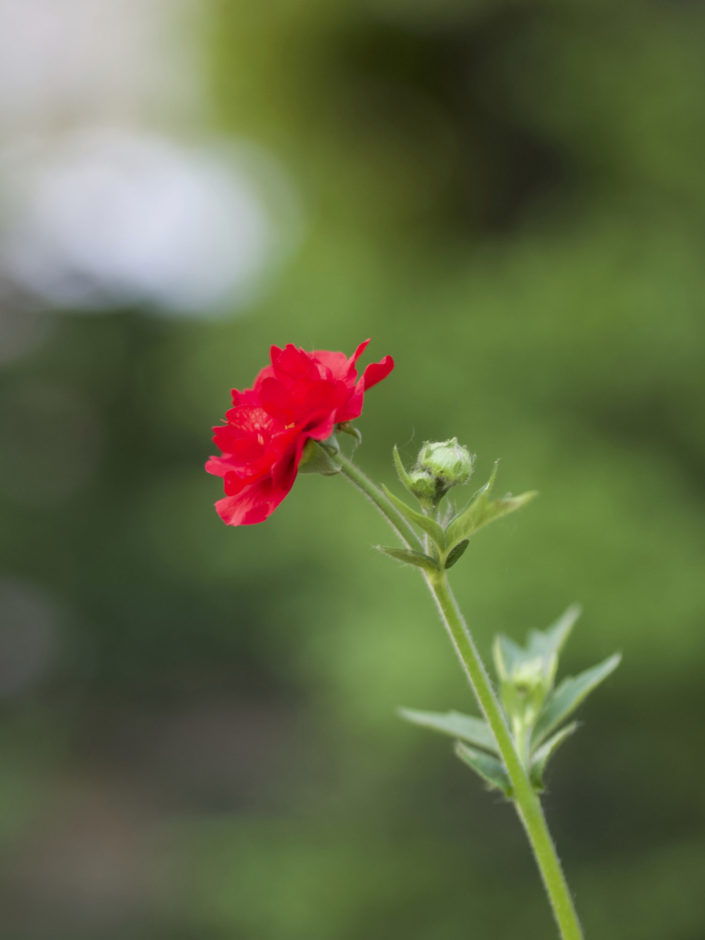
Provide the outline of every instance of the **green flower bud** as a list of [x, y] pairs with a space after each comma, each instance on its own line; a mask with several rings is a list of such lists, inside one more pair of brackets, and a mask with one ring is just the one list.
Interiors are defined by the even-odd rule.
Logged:
[[545, 672], [545, 665], [543, 657], [539, 656], [531, 659], [525, 659], [515, 664], [508, 679], [502, 683], [502, 697], [505, 708], [512, 721], [520, 726], [530, 725], [536, 720], [546, 696], [550, 690], [550, 683], [547, 679]]
[[510, 679], [513, 685], [522, 693], [530, 695], [537, 689], [547, 686], [544, 661], [541, 656], [531, 659], [522, 661], [516, 664], [512, 670]]
[[427, 501], [432, 501], [436, 498], [437, 490], [436, 478], [431, 474], [423, 470], [412, 470], [408, 475], [408, 488], [413, 495], [422, 502]]
[[441, 442], [426, 442], [419, 453], [414, 473], [433, 477], [435, 488], [432, 498], [438, 501], [452, 486], [466, 484], [472, 475], [474, 458], [465, 447], [459, 444], [456, 438]]

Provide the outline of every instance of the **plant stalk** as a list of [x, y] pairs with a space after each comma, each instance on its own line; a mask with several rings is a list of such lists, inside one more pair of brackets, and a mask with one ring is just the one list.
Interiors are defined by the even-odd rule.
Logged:
[[538, 796], [535, 792], [516, 748], [505, 718], [473, 640], [451, 591], [445, 571], [433, 575], [425, 575], [425, 579], [437, 605], [439, 612], [485, 717], [492, 730], [513, 788], [512, 799], [525, 830], [539, 869], [563, 940], [582, 940], [583, 936], [571, 895], [554, 846]]
[[422, 550], [422, 545], [414, 531], [403, 516], [373, 481], [348, 458], [339, 452], [334, 459], [341, 464], [341, 471], [348, 480], [370, 500], [387, 521], [408, 548], [418, 551]]
[[[583, 935], [572, 898], [553, 843], [538, 795], [534, 791], [526, 769], [519, 755], [505, 717], [471, 635], [450, 588], [445, 570], [424, 574], [424, 578], [435, 601], [443, 623], [483, 713], [494, 735], [512, 785], [512, 799], [529, 841], [563, 940], [583, 940]], [[343, 475], [367, 496], [409, 548], [419, 550], [419, 540], [404, 518], [376, 485], [345, 456], [337, 455]]]

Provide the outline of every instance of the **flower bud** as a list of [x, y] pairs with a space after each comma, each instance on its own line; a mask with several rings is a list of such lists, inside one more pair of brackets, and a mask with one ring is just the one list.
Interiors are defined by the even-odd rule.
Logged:
[[459, 444], [456, 438], [441, 442], [428, 442], [424, 444], [418, 456], [414, 474], [423, 474], [430, 477], [434, 480], [434, 490], [433, 497], [437, 502], [452, 486], [466, 484], [472, 475], [474, 458], [465, 447]]
[[512, 670], [510, 680], [519, 692], [525, 695], [530, 695], [536, 690], [545, 686], [546, 682], [545, 667], [543, 658], [539, 656], [528, 660], [523, 660], [516, 664]]
[[435, 500], [437, 493], [437, 485], [435, 477], [431, 474], [424, 470], [413, 470], [408, 475], [408, 488], [413, 495], [422, 502]]
[[530, 659], [523, 659], [513, 665], [510, 675], [502, 684], [501, 690], [503, 703], [510, 718], [524, 726], [532, 724], [536, 719], [552, 684], [546, 673], [546, 664], [541, 655]]

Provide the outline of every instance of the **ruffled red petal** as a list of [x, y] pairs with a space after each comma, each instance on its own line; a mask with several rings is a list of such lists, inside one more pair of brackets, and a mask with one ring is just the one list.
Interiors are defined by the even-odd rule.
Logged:
[[390, 356], [368, 366], [359, 378], [355, 364], [368, 345], [366, 339], [348, 359], [343, 353], [323, 350], [309, 352], [289, 344], [283, 348], [271, 346], [271, 365], [260, 370], [251, 389], [232, 390], [233, 406], [226, 413], [226, 424], [214, 428], [214, 442], [222, 452], [221, 456], [211, 457], [206, 464], [206, 471], [223, 478], [226, 497], [216, 503], [217, 512], [228, 525], [256, 524], [267, 518], [285, 497], [293, 485], [306, 441], [310, 439], [324, 440], [331, 436], [337, 424], [354, 419], [361, 414], [365, 391], [385, 378], [394, 366]]
[[363, 390], [366, 391], [387, 377], [394, 368], [394, 360], [390, 355], [386, 355], [383, 359], [376, 363], [372, 363], [367, 366], [360, 381]]

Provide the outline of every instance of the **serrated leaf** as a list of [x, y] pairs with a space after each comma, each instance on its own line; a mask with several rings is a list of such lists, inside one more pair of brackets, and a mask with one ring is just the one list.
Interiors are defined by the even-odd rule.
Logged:
[[391, 557], [406, 564], [422, 568], [431, 572], [436, 572], [440, 570], [436, 562], [429, 556], [423, 553], [402, 548], [382, 546], [375, 546], [378, 550]]
[[478, 774], [490, 787], [501, 790], [507, 797], [511, 797], [512, 789], [508, 775], [503, 763], [496, 758], [473, 748], [461, 742], [456, 742], [455, 752], [459, 758]]
[[621, 654], [614, 654], [602, 662], [574, 677], [569, 677], [562, 681], [549, 695], [537, 720], [532, 737], [535, 746], [543, 741], [547, 735], [572, 713], [592, 691], [616, 669], [621, 660]]
[[402, 500], [394, 494], [383, 484], [382, 489], [387, 497], [409, 522], [416, 525], [429, 535], [436, 545], [442, 549], [444, 544], [444, 530], [436, 520], [416, 510], [409, 506]]
[[530, 763], [530, 778], [533, 786], [538, 790], [543, 789], [543, 776], [548, 760], [565, 740], [574, 733], [578, 726], [578, 722], [573, 722], [565, 726], [550, 737], [533, 753]]
[[445, 569], [451, 568], [462, 556], [465, 552], [469, 544], [469, 540], [465, 539], [454, 546], [454, 547], [449, 553], [446, 559], [445, 565]]
[[485, 485], [475, 495], [467, 506], [456, 517], [451, 523], [446, 532], [446, 544], [452, 546], [470, 536], [481, 527], [520, 508], [528, 502], [537, 494], [533, 491], [525, 493], [515, 497], [509, 496], [494, 500], [489, 499], [497, 471], [496, 463], [491, 476]]
[[407, 720], [419, 726], [427, 728], [463, 741], [494, 753], [498, 753], [497, 746], [492, 732], [487, 723], [482, 719], [453, 711], [444, 713], [420, 711], [411, 709], [401, 708], [398, 713]]

